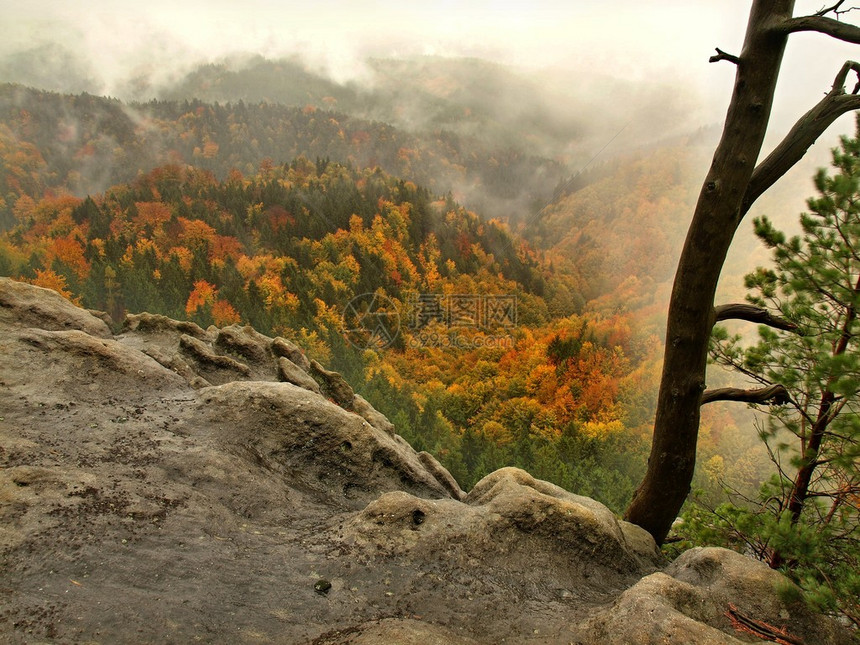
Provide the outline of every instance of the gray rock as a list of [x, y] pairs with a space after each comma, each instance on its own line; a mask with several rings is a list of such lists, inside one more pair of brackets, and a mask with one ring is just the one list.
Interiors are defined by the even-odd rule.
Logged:
[[315, 360], [310, 361], [310, 372], [320, 385], [324, 395], [331, 398], [335, 403], [347, 410], [353, 410], [355, 394], [352, 388], [339, 373], [327, 370]]
[[395, 427], [385, 416], [372, 407], [368, 401], [358, 394], [355, 394], [352, 401], [352, 410], [367, 421], [372, 426], [392, 436], [395, 434]]
[[111, 330], [105, 322], [73, 304], [54, 291], [15, 281], [5, 277], [0, 277], [0, 320], [6, 324], [21, 327], [32, 327], [52, 331], [77, 330], [98, 338], [112, 338]]
[[278, 368], [277, 372], [279, 381], [290, 383], [319, 394], [320, 388], [316, 381], [307, 373], [286, 357], [280, 357], [277, 362]]
[[291, 342], [280, 337], [277, 337], [271, 341], [270, 348], [275, 356], [287, 358], [306, 372], [310, 372], [310, 362], [302, 350], [298, 346]]

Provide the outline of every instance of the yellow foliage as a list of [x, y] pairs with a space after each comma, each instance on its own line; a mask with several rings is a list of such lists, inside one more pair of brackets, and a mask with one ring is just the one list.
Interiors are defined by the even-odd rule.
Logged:
[[713, 456], [704, 463], [702, 467], [710, 482], [717, 483], [723, 479], [726, 470], [724, 457], [718, 454]]
[[482, 432], [492, 441], [499, 445], [504, 445], [512, 442], [513, 436], [509, 429], [496, 421], [490, 420], [485, 423], [482, 428]]
[[198, 309], [208, 303], [212, 304], [216, 291], [215, 287], [209, 283], [203, 280], [198, 280], [195, 284], [186, 304], [186, 313], [190, 315], [194, 314]]
[[396, 388], [400, 388], [404, 382], [403, 378], [393, 366], [385, 362], [376, 362], [369, 365], [365, 368], [366, 379], [369, 380], [378, 375], [382, 376], [389, 384]]
[[259, 255], [251, 258], [243, 254], [238, 259], [236, 263], [236, 268], [245, 280], [252, 279], [258, 277], [261, 271], [261, 265], [265, 260], [265, 256], [261, 256]]
[[622, 422], [618, 420], [610, 421], [589, 421], [582, 425], [581, 430], [582, 434], [589, 438], [594, 439], [604, 440], [613, 435], [621, 434], [624, 430]]
[[29, 282], [33, 285], [53, 290], [80, 307], [80, 298], [74, 297], [72, 293], [68, 290], [65, 277], [56, 273], [52, 269], [42, 270], [36, 269], [36, 277]]
[[[308, 332], [307, 328], [300, 328], [298, 337], [294, 339], [296, 343], [305, 349], [310, 358], [316, 359], [323, 364], [328, 364], [331, 360], [331, 350], [327, 342], [321, 338], [316, 331]], [[283, 330], [289, 335], [295, 334], [294, 330]]]

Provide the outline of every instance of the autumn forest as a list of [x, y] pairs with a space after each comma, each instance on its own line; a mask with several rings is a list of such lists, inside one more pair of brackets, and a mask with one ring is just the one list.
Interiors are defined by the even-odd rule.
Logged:
[[[86, 94], [66, 95], [7, 85], [0, 87], [0, 221], [0, 273], [57, 290], [86, 307], [107, 312], [119, 326], [126, 312], [148, 311], [207, 325], [250, 324], [264, 333], [291, 338], [311, 356], [339, 370], [417, 448], [433, 451], [465, 488], [500, 466], [514, 465], [622, 511], [642, 473], [650, 437], [661, 353], [665, 299], [682, 230], [665, 224], [684, 215], [695, 196], [695, 168], [714, 136], [708, 129], [601, 161], [578, 173], [518, 141], [497, 145], [452, 128], [411, 131], [337, 111], [337, 99], [307, 94], [308, 104], [295, 106], [264, 102], [205, 103], [193, 98], [132, 104]], [[753, 490], [762, 478], [763, 450], [744, 424], [743, 410], [713, 407], [704, 416], [697, 487], [706, 495], [728, 481], [741, 490]], [[516, 324], [499, 330], [476, 324], [456, 326], [444, 317], [411, 325], [416, 297], [516, 297]], [[360, 346], [344, 335], [344, 307], [359, 294], [384, 295], [401, 315], [398, 336], [386, 347]], [[502, 342], [474, 342], [503, 333]]]

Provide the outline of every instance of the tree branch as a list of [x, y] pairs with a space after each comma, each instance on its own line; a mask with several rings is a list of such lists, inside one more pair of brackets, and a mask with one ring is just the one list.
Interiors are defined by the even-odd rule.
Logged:
[[838, 10], [841, 5], [844, 4], [844, 0], [838, 0], [833, 6], [829, 7], [823, 8], [814, 14], [816, 16], [823, 16], [831, 12], [835, 12], [838, 16], [840, 12]]
[[714, 307], [715, 318], [715, 322], [731, 319], [735, 319], [764, 324], [777, 329], [794, 332], [798, 330], [798, 326], [786, 319], [773, 315], [767, 310], [750, 304], [742, 303], [733, 303]]
[[791, 18], [780, 25], [780, 30], [784, 33], [793, 33], [807, 31], [814, 31], [854, 44], [860, 44], [860, 27], [821, 15], [816, 15]]
[[802, 158], [819, 136], [840, 116], [850, 111], [860, 109], [860, 97], [856, 93], [860, 87], [859, 82], [851, 94], [846, 94], [844, 86], [849, 72], [853, 70], [860, 77], [860, 64], [847, 60], [835, 78], [832, 88], [823, 99], [799, 119], [779, 145], [755, 168], [742, 202], [740, 217], [744, 215], [759, 196], [771, 186]]
[[708, 62], [713, 63], [724, 60], [732, 63], [737, 65], [740, 61], [739, 57], [734, 55], [729, 54], [725, 52], [718, 48], [715, 48], [717, 54], [710, 57]]
[[701, 405], [717, 401], [729, 401], [775, 405], [783, 405], [790, 402], [790, 398], [786, 388], [779, 383], [766, 388], [749, 389], [731, 388], [723, 388], [707, 390], [701, 396]]

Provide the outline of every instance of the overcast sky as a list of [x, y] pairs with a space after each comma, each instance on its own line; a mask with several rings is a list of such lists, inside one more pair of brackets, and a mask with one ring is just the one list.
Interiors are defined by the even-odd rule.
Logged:
[[[172, 73], [201, 60], [213, 61], [233, 52], [256, 52], [270, 57], [298, 53], [339, 80], [362, 76], [362, 60], [369, 56], [404, 56], [420, 54], [481, 57], [530, 68], [549, 67], [674, 83], [700, 104], [705, 121], [719, 121], [724, 113], [734, 73], [732, 65], [706, 63], [715, 46], [738, 54], [750, 3], [742, 0], [614, 0], [530, 0], [526, 1], [452, 0], [415, 1], [405, 0], [306, 0], [299, 2], [276, 0], [134, 0], [89, 0], [80, 3], [67, 0], [0, 0], [4, 39], [0, 46], [0, 56], [46, 42], [59, 42], [83, 54], [107, 94], [132, 73]], [[792, 120], [814, 103], [828, 87], [842, 62], [858, 53], [821, 35], [793, 35], [779, 91], [775, 117]], [[823, 0], [797, 2], [797, 15], [820, 10]]]

